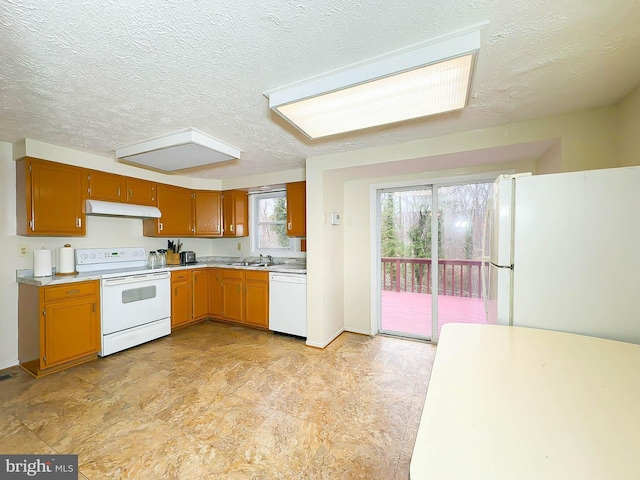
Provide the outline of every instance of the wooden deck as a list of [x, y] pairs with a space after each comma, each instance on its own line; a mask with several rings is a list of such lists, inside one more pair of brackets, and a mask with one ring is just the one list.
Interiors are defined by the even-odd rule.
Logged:
[[[382, 291], [381, 314], [381, 324], [383, 330], [400, 332], [427, 337], [431, 337], [432, 333], [431, 320], [432, 320], [431, 295], [418, 293], [389, 291]], [[463, 323], [486, 324], [486, 318], [482, 299], [443, 295], [438, 295], [438, 336], [444, 323]]]

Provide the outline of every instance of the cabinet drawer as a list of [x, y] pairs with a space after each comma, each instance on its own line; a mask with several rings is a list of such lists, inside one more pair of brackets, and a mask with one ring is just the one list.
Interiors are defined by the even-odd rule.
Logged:
[[52, 286], [44, 287], [44, 301], [48, 302], [71, 299], [89, 295], [98, 295], [98, 281], [92, 281], [90, 282], [73, 282], [58, 286]]
[[245, 277], [246, 281], [261, 282], [268, 282], [269, 275], [268, 272], [264, 271], [258, 271], [249, 270], [245, 271]]
[[222, 275], [223, 280], [230, 280], [234, 279], [239, 280], [244, 280], [245, 276], [245, 271], [240, 269], [223, 269], [222, 274]]
[[185, 271], [177, 272], [172, 272], [171, 277], [171, 282], [174, 283], [188, 282], [191, 278], [191, 270], [183, 270]]

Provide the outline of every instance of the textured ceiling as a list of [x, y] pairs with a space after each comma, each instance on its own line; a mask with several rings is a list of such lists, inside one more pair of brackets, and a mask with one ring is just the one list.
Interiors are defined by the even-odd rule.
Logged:
[[[640, 2], [636, 0], [585, 1], [581, 0], [384, 0], [318, 1], [310, 0], [220, 1], [88, 0], [77, 2], [46, 0], [0, 0], [0, 141], [15, 142], [25, 137], [111, 157], [117, 147], [191, 127], [244, 150], [242, 160], [208, 167], [188, 174], [219, 179], [302, 167], [307, 157], [487, 127], [615, 103], [640, 83]], [[312, 141], [270, 112], [262, 92], [484, 22], [482, 43], [469, 106], [465, 111]]]

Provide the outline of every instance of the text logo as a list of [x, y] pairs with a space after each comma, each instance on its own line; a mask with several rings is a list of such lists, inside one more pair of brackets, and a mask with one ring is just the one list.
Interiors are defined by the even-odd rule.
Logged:
[[78, 476], [78, 455], [0, 455], [0, 480], [38, 479], [59, 480], [77, 480]]

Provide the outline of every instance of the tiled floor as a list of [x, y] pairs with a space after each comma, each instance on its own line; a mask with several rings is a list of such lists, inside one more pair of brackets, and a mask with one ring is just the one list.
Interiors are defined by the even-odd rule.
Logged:
[[344, 333], [323, 350], [307, 347], [302, 340], [208, 321], [178, 332], [172, 336], [35, 380], [15, 366], [16, 377], [0, 382], [0, 453], [78, 453], [80, 479], [136, 478], [171, 479], [407, 479], [413, 447], [436, 349], [429, 344], [379, 336], [373, 337]]

